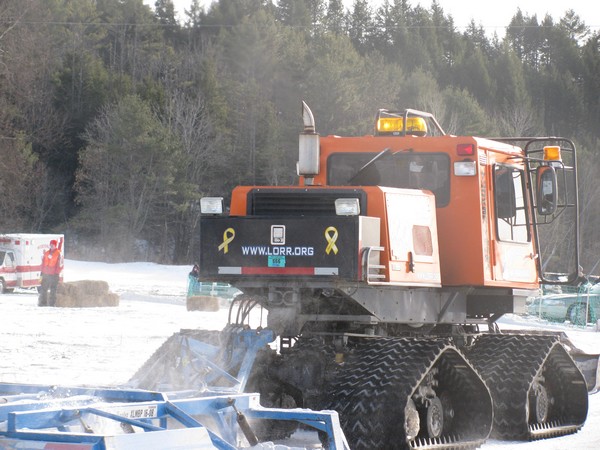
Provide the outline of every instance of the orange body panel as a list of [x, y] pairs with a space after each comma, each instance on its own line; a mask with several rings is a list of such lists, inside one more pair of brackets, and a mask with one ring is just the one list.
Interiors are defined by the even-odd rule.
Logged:
[[[372, 152], [374, 156], [383, 150], [446, 153], [450, 159], [450, 195], [448, 204], [437, 208], [437, 231], [435, 246], [439, 245], [439, 258], [428, 259], [427, 264], [439, 265], [442, 286], [490, 286], [520, 288], [538, 288], [538, 279], [533, 242], [520, 243], [500, 241], [497, 237], [492, 180], [492, 163], [503, 163], [522, 167], [522, 151], [517, 147], [493, 141], [471, 137], [446, 136], [420, 137], [415, 136], [393, 137], [368, 136], [356, 137], [325, 136], [320, 138], [320, 172], [314, 179], [314, 185], [295, 187], [303, 189], [323, 188], [327, 186], [328, 158], [334, 153]], [[418, 285], [420, 281], [407, 275], [407, 271], [393, 270], [408, 262], [404, 259], [391, 254], [389, 230], [390, 225], [386, 219], [385, 193], [392, 191], [372, 186], [359, 187], [368, 194], [368, 208], [366, 215], [381, 218], [381, 241], [385, 248], [381, 256], [382, 264], [386, 264], [386, 282], [410, 281]], [[233, 191], [230, 215], [246, 215], [246, 194], [255, 187], [238, 187]], [[455, 161], [476, 160], [477, 172], [475, 176], [455, 176], [452, 169]], [[458, 144], [472, 144], [475, 149], [474, 155], [458, 155], [456, 149]], [[401, 213], [417, 215], [422, 212], [413, 210]], [[344, 186], [334, 186], [338, 190]], [[387, 214], [396, 214], [393, 210]]]

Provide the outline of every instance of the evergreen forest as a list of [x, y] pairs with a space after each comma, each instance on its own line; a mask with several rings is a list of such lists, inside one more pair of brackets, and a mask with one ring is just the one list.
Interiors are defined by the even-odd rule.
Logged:
[[142, 0], [0, 0], [0, 233], [59, 232], [66, 234], [67, 257], [110, 262], [139, 260], [179, 264], [192, 263], [198, 239], [199, 199], [206, 195], [227, 197], [234, 185], [295, 185], [302, 100], [311, 105], [320, 134], [356, 135], [371, 134], [376, 110], [412, 108], [433, 113], [448, 133], [460, 135], [499, 136], [563, 136], [573, 140], [578, 148], [583, 272], [600, 273], [600, 162], [600, 32], [567, 6], [563, 17], [532, 17], [518, 9], [500, 35], [473, 22], [466, 28], [456, 28], [451, 14], [433, 0], [429, 8], [411, 4], [411, 0], [383, 0], [376, 8], [366, 0], [217, 0], [205, 7], [197, 0], [190, 0], [184, 15], [176, 16], [172, 0], [157, 0], [149, 5]]

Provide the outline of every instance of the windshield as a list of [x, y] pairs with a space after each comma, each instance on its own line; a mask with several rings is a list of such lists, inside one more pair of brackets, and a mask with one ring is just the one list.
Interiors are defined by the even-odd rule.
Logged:
[[389, 152], [381, 152], [379, 158], [373, 158], [378, 155], [370, 152], [352, 153], [340, 153], [332, 154], [328, 159], [328, 184], [336, 186], [346, 185], [361, 186], [380, 186], [429, 190], [433, 192], [436, 198], [436, 206], [440, 207], [448, 205], [450, 193], [450, 161], [448, 155], [441, 153], [422, 153], [401, 151], [393, 153]]

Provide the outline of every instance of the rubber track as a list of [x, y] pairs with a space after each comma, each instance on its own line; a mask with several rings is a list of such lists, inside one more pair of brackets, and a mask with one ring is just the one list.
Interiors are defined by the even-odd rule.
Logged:
[[[353, 450], [424, 448], [465, 449], [478, 447], [488, 438], [492, 424], [491, 397], [484, 383], [460, 353], [446, 339], [368, 338], [360, 341], [339, 370], [334, 380], [326, 391], [331, 400], [322, 407], [338, 411], [344, 432]], [[404, 410], [408, 400], [426, 375], [434, 366], [438, 367], [441, 375], [439, 389], [451, 394], [455, 414], [453, 430], [439, 439], [431, 440], [419, 436], [414, 441], [407, 441], [404, 429]]]
[[[487, 334], [478, 337], [473, 347], [466, 351], [466, 355], [484, 379], [490, 389], [494, 403], [494, 422], [492, 437], [499, 439], [518, 440], [532, 440], [573, 433], [579, 430], [583, 424], [587, 415], [588, 401], [586, 385], [583, 377], [575, 364], [556, 336]], [[529, 418], [528, 394], [536, 373], [545, 376], [545, 385], [554, 402], [551, 408], [551, 413], [546, 423], [540, 424]]]

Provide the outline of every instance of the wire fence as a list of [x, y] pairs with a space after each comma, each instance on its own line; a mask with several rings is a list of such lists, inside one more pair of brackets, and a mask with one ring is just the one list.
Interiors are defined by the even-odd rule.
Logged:
[[555, 286], [545, 285], [542, 291], [542, 295], [538, 297], [533, 297], [528, 300], [527, 307], [527, 311], [529, 315], [536, 316], [544, 320], [560, 323], [568, 322], [575, 326], [581, 327], [585, 327], [589, 324], [595, 324], [598, 328], [598, 320], [600, 317], [600, 284], [593, 285], [588, 283], [578, 287], [568, 286]]

